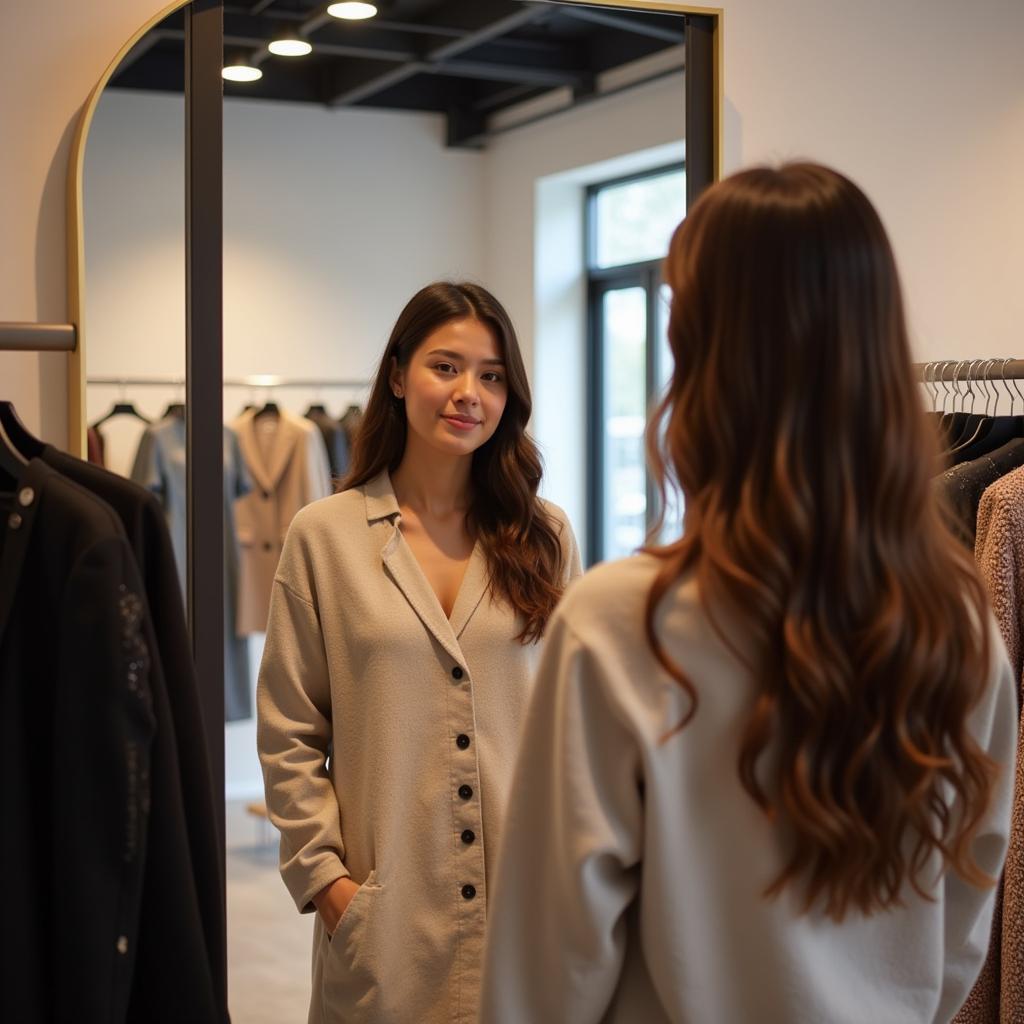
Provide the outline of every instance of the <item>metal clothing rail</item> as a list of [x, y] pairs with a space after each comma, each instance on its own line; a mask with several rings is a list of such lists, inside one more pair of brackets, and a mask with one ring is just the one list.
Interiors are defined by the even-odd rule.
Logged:
[[1024, 380], [1024, 359], [1004, 357], [987, 358], [957, 359], [938, 360], [915, 364], [914, 368], [920, 380], [924, 383], [940, 385], [953, 385], [982, 380], [987, 381]]
[[22, 322], [0, 322], [0, 351], [47, 352], [73, 352], [77, 344], [77, 330], [73, 324], [53, 324]]
[[[247, 377], [223, 379], [222, 383], [224, 387], [250, 388], [314, 388], [365, 389], [371, 385], [373, 381], [365, 380], [294, 378], [271, 375], [255, 375]], [[184, 377], [116, 377], [99, 376], [87, 378], [87, 384], [101, 386], [134, 387], [179, 387], [185, 384]]]
[[223, 382], [225, 386], [247, 388], [261, 387], [270, 388], [315, 388], [364, 389], [371, 385], [373, 381], [365, 380], [350, 380], [326, 378], [322, 379], [281, 377], [272, 375], [256, 375], [250, 377], [227, 379]]

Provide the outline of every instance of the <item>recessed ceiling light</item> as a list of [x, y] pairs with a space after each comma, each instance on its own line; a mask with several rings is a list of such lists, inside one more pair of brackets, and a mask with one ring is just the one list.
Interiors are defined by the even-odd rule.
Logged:
[[222, 70], [222, 77], [228, 81], [245, 83], [257, 81], [262, 77], [263, 73], [258, 67], [254, 67], [247, 63], [239, 61], [226, 66]]
[[272, 41], [268, 44], [268, 50], [273, 54], [284, 57], [298, 57], [308, 55], [312, 50], [311, 44], [306, 40], [295, 38], [280, 38]]
[[365, 20], [373, 17], [379, 12], [375, 4], [364, 2], [354, 2], [354, 0], [343, 0], [345, 1], [332, 4], [328, 7], [327, 12], [332, 17], [345, 20]]

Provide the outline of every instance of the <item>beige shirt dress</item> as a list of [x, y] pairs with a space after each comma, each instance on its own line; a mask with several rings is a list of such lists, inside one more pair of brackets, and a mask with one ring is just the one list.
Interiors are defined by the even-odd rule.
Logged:
[[[521, 625], [514, 611], [489, 593], [486, 558], [476, 546], [449, 620], [399, 529], [400, 511], [387, 473], [365, 485], [316, 502], [295, 515], [276, 574], [258, 692], [258, 742], [270, 818], [281, 833], [281, 874], [300, 912], [313, 912], [312, 896], [339, 877], [350, 876], [361, 885], [331, 939], [315, 919], [310, 1024], [472, 1024], [477, 1016], [489, 876], [507, 801], [517, 743], [540, 647], [515, 641]], [[566, 582], [582, 571], [573, 532], [560, 508], [546, 505], [560, 523]]]

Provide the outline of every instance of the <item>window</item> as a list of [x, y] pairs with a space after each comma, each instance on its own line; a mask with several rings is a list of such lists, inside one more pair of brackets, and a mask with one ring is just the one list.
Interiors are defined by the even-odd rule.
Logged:
[[[673, 367], [667, 342], [668, 290], [661, 280], [662, 264], [673, 231], [685, 213], [685, 169], [675, 166], [592, 186], [587, 191], [588, 310], [590, 383], [589, 480], [589, 562], [627, 556], [643, 544], [656, 517], [656, 493], [646, 467], [644, 434], [648, 415], [667, 384]], [[673, 498], [666, 520], [664, 538], [678, 535], [682, 506]]]

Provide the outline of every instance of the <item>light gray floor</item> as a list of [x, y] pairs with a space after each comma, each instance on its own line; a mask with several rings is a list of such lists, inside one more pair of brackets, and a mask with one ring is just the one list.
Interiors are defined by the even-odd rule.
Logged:
[[277, 834], [269, 824], [246, 813], [246, 801], [229, 801], [226, 806], [228, 962], [229, 1005], [233, 1024], [305, 1024], [310, 988], [310, 955], [313, 917], [298, 914], [278, 873]]

